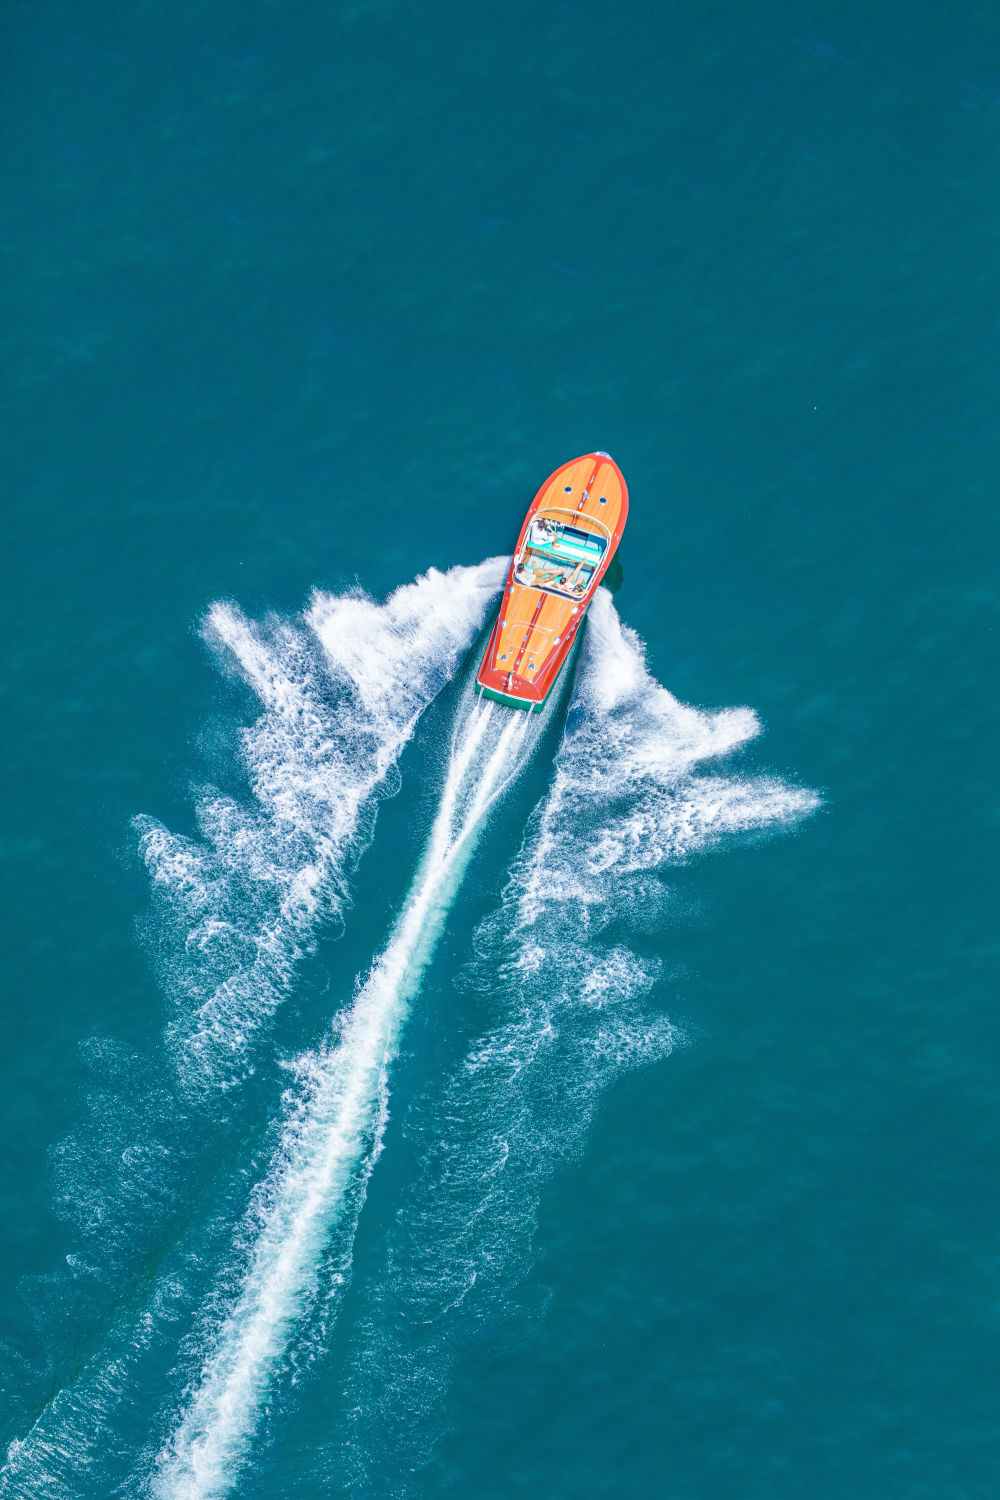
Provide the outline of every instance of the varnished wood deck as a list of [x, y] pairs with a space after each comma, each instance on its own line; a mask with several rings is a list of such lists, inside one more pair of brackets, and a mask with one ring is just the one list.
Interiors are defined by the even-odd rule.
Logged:
[[578, 600], [508, 580], [491, 668], [532, 686], [545, 676], [547, 667], [580, 621], [599, 578], [617, 547], [627, 510], [627, 497], [618, 467], [607, 457], [590, 453], [572, 461], [554, 473], [539, 492], [522, 529], [515, 558], [522, 554], [530, 522], [547, 513], [556, 521], [604, 536], [607, 547], [586, 594]]

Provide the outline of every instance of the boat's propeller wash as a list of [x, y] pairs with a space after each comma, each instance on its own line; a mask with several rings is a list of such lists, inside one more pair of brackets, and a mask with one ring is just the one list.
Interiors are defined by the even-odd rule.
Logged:
[[393, 931], [327, 1045], [300, 1062], [303, 1093], [296, 1099], [271, 1172], [256, 1193], [251, 1215], [260, 1225], [240, 1292], [219, 1328], [209, 1335], [210, 1351], [197, 1376], [194, 1394], [161, 1456], [155, 1494], [189, 1500], [226, 1493], [274, 1376], [300, 1323], [313, 1308], [321, 1285], [321, 1269], [332, 1251], [340, 1268], [349, 1266], [353, 1232], [370, 1170], [381, 1148], [388, 1104], [388, 1074], [408, 1008], [488, 809], [523, 764], [538, 726], [489, 702], [476, 703], [454, 739], [439, 804], [424, 856]]
[[[417, 1097], [403, 1117], [397, 1148], [413, 1162], [409, 1185], [378, 1266], [358, 1286], [346, 1399], [328, 1414], [329, 1445], [315, 1451], [317, 1485], [390, 1493], [400, 1473], [425, 1462], [454, 1355], [473, 1329], [502, 1323], [530, 1266], [536, 1207], [545, 1179], [577, 1149], [605, 1082], [640, 1061], [665, 1057], [676, 1038], [649, 998], [658, 972], [635, 929], [662, 920], [662, 869], [735, 832], [791, 822], [816, 805], [813, 795], [780, 782], [707, 768], [759, 731], [750, 709], [704, 714], [682, 706], [649, 677], [639, 640], [620, 624], [609, 595], [590, 591], [591, 616], [548, 791], [532, 815], [497, 911], [479, 926], [465, 981], [488, 994], [492, 1021], [448, 1074]], [[29, 1434], [9, 1451], [0, 1496], [71, 1497], [151, 1493], [164, 1500], [206, 1500], [232, 1493], [251, 1458], [265, 1412], [293, 1421], [299, 1387], [287, 1378], [324, 1350], [351, 1271], [355, 1227], [387, 1125], [391, 1068], [404, 1023], [489, 810], [526, 762], [549, 722], [486, 699], [471, 685], [460, 692], [436, 809], [417, 872], [383, 949], [339, 1012], [328, 1038], [294, 1065], [268, 1163], [244, 1201], [250, 1203], [236, 1232], [215, 1201], [192, 1206], [204, 1233], [161, 1249], [153, 1290], [130, 1336], [131, 1355], [108, 1362], [99, 1354], [45, 1408]], [[387, 778], [423, 707], [454, 671], [503, 580], [501, 563], [421, 578], [380, 607], [360, 596], [317, 597], [304, 623], [251, 625], [231, 605], [214, 609], [208, 623], [265, 704], [263, 716], [243, 739], [254, 804], [209, 793], [200, 804], [200, 843], [142, 824], [145, 858], [183, 937], [166, 969], [179, 1004], [170, 1032], [185, 1095], [215, 1079], [221, 1110], [260, 1049], [255, 1034], [288, 992], [318, 924], [342, 912], [352, 854], [372, 834], [372, 794]], [[129, 1389], [169, 1372], [160, 1431], [138, 1465], [127, 1421]]]

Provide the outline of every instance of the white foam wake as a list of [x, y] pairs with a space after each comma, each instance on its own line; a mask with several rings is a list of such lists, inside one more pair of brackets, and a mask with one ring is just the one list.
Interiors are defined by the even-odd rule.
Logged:
[[[284, 999], [321, 923], [335, 921], [345, 905], [351, 863], [372, 832], [377, 792], [391, 784], [395, 766], [426, 705], [453, 676], [503, 579], [505, 558], [428, 573], [378, 603], [359, 590], [340, 596], [316, 593], [302, 619], [251, 622], [232, 604], [215, 604], [203, 624], [203, 635], [242, 676], [263, 706], [258, 720], [241, 732], [239, 754], [251, 793], [241, 801], [210, 790], [197, 805], [200, 839], [182, 838], [148, 817], [136, 819], [154, 894], [154, 934], [175, 1012], [167, 1033], [176, 1070], [112, 1063], [109, 1041], [89, 1047], [101, 1084], [87, 1099], [95, 1117], [58, 1148], [59, 1207], [75, 1220], [85, 1253], [67, 1256], [71, 1278], [112, 1288], [161, 1249], [163, 1222], [189, 1203], [189, 1176], [195, 1152], [211, 1155], [221, 1133], [214, 1113], [188, 1110], [194, 1092], [228, 1085], [253, 1065], [252, 1036]], [[191, 1286], [181, 1255], [164, 1274], [133, 1327], [127, 1314], [109, 1321], [113, 1331], [71, 1382], [50, 1395], [52, 1371], [43, 1371], [42, 1406], [30, 1430], [11, 1445], [0, 1478], [0, 1495], [13, 1499], [107, 1494], [112, 1463], [128, 1464], [135, 1436], [115, 1414], [126, 1409], [144, 1359], [168, 1360], [178, 1318], [188, 1316]], [[48, 1295], [61, 1320], [70, 1304], [64, 1286]], [[205, 1207], [213, 1220], [223, 1212], [219, 1201]]]
[[316, 1300], [321, 1269], [336, 1230], [340, 1230], [345, 1264], [369, 1173], [380, 1148], [386, 1115], [387, 1076], [407, 1011], [488, 808], [520, 766], [537, 731], [537, 719], [488, 704], [465, 705], [469, 718], [454, 739], [440, 802], [421, 864], [388, 944], [361, 985], [334, 1041], [300, 1065], [306, 1088], [287, 1123], [275, 1165], [259, 1192], [252, 1212], [256, 1231], [244, 1280], [229, 1311], [215, 1333], [189, 1403], [160, 1459], [154, 1492], [165, 1500], [205, 1500], [225, 1494], [234, 1483], [239, 1460], [297, 1322]]
[[433, 1452], [453, 1360], [470, 1337], [489, 1335], [493, 1348], [509, 1327], [533, 1261], [538, 1204], [545, 1182], [579, 1151], [604, 1089], [628, 1069], [665, 1057], [678, 1039], [674, 1028], [650, 999], [660, 967], [643, 936], [664, 923], [668, 898], [661, 871], [741, 831], [791, 824], [818, 805], [814, 793], [768, 778], [721, 770], [717, 760], [758, 734], [758, 720], [747, 707], [708, 714], [683, 705], [650, 677], [639, 637], [622, 625], [607, 592], [599, 591], [591, 608], [576, 684], [549, 792], [529, 830], [497, 911], [480, 926], [468, 982], [488, 996], [497, 1021], [473, 1042], [453, 1074], [415, 1103], [404, 1124], [404, 1142], [416, 1153], [415, 1175], [389, 1236], [384, 1272], [371, 1284], [345, 1403], [347, 1425], [315, 1460], [327, 1482], [361, 1493], [411, 1494], [408, 1483]]
[[210, 790], [196, 808], [200, 840], [178, 836], [148, 817], [136, 820], [160, 918], [158, 941], [176, 1014], [169, 1033], [187, 1082], [223, 1082], [240, 1072], [251, 1035], [283, 999], [320, 922], [338, 919], [348, 898], [345, 881], [353, 859], [372, 833], [375, 791], [386, 782], [423, 709], [453, 674], [502, 581], [503, 559], [428, 573], [379, 604], [359, 591], [341, 596], [315, 594], [303, 620], [250, 623], [232, 603], [212, 606], [203, 633], [233, 663], [264, 705], [261, 717], [241, 734], [243, 760], [254, 799], [249, 804]]

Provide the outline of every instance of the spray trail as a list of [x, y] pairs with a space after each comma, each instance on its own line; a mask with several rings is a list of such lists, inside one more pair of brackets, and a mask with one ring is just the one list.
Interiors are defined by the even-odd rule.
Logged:
[[452, 676], [502, 579], [502, 558], [475, 566], [428, 572], [380, 604], [358, 591], [344, 595], [315, 594], [303, 619], [251, 622], [232, 604], [213, 605], [203, 625], [203, 637], [241, 675], [264, 706], [259, 720], [241, 733], [241, 754], [253, 797], [249, 803], [210, 789], [197, 803], [198, 840], [175, 835], [151, 817], [136, 818], [143, 857], [152, 880], [165, 985], [176, 1011], [167, 1033], [181, 1078], [190, 1090], [229, 1084], [245, 1067], [254, 1034], [285, 998], [319, 925], [339, 920], [348, 900], [347, 875], [354, 859], [372, 835], [376, 791], [386, 783], [424, 708]]
[[359, 989], [335, 1041], [301, 1065], [308, 1089], [286, 1126], [275, 1166], [258, 1193], [252, 1216], [258, 1230], [243, 1283], [203, 1362], [195, 1393], [160, 1458], [154, 1493], [166, 1500], [209, 1500], [230, 1490], [242, 1454], [297, 1322], [317, 1300], [322, 1267], [332, 1248], [346, 1270], [367, 1181], [381, 1146], [387, 1112], [387, 1079], [405, 1017], [488, 809], [517, 771], [539, 729], [534, 717], [480, 702], [454, 738], [443, 790], [422, 861], [389, 941]]

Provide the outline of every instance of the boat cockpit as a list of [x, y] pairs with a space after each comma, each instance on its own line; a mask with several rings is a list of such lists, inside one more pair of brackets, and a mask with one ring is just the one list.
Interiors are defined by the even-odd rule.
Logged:
[[520, 584], [571, 599], [580, 599], [586, 595], [608, 544], [607, 539], [596, 532], [566, 522], [549, 513], [540, 513], [531, 521], [523, 548], [514, 561], [514, 578]]

